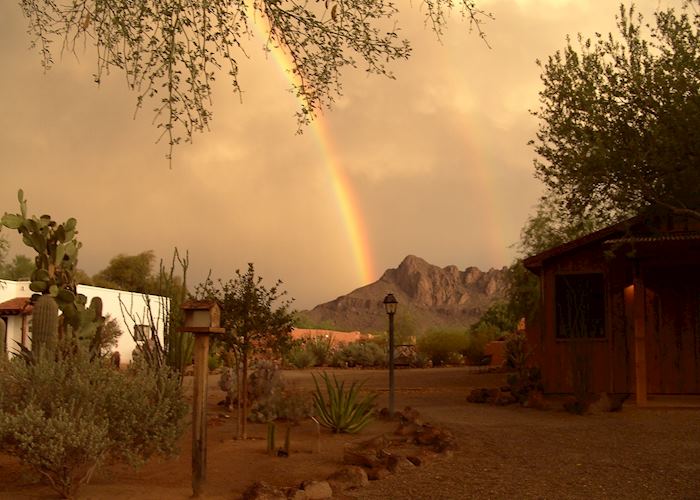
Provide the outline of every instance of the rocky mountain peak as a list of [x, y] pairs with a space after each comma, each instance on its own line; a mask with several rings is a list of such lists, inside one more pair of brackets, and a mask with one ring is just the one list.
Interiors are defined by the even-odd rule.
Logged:
[[484, 272], [475, 267], [469, 267], [462, 271], [452, 264], [441, 269], [414, 255], [407, 255], [397, 268], [388, 269], [377, 282], [365, 286], [325, 304], [317, 306], [305, 314], [313, 321], [329, 321], [339, 328], [364, 329], [384, 329], [386, 321], [382, 300], [386, 293], [391, 292], [397, 297], [401, 309], [410, 313], [422, 327], [450, 324], [467, 326], [477, 320], [490, 305], [504, 297], [505, 287], [505, 268]]

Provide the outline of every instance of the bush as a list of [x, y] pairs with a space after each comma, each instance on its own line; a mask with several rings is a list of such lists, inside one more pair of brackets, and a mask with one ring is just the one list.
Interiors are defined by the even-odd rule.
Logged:
[[322, 366], [326, 364], [330, 361], [332, 353], [332, 342], [333, 340], [331, 336], [315, 336], [305, 339], [304, 346], [308, 353], [312, 355], [315, 360], [314, 366]]
[[106, 462], [118, 461], [138, 465], [154, 454], [172, 455], [183, 429], [183, 418], [187, 410], [180, 388], [178, 377], [166, 368], [156, 370], [143, 365], [131, 367], [125, 372], [118, 372], [101, 359], [91, 360], [86, 353], [80, 353], [55, 361], [44, 358], [31, 365], [19, 359], [0, 364], [0, 450], [19, 458], [46, 478], [54, 489], [66, 498], [74, 497], [81, 485], [88, 482], [95, 469]]
[[497, 326], [486, 323], [482, 323], [471, 329], [468, 336], [468, 343], [465, 349], [462, 353], [470, 364], [478, 365], [481, 364], [485, 356], [485, 347], [487, 343], [500, 337], [502, 334], [501, 330]]
[[431, 360], [434, 366], [438, 366], [450, 363], [458, 362], [461, 357], [460, 354], [466, 350], [469, 344], [469, 339], [467, 335], [464, 331], [442, 329], [444, 330], [434, 330], [427, 332], [417, 340], [417, 349], [418, 353], [425, 355]]
[[287, 364], [298, 369], [302, 369], [316, 366], [317, 360], [313, 354], [308, 350], [304, 344], [299, 344], [291, 347], [285, 354], [284, 359]]
[[332, 366], [339, 367], [381, 367], [386, 365], [387, 361], [387, 352], [374, 342], [354, 342], [346, 345], [336, 351], [331, 361]]

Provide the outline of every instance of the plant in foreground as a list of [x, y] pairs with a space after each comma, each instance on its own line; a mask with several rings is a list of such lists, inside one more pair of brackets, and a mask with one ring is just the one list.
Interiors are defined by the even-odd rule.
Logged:
[[177, 376], [167, 368], [155, 369], [145, 366], [135, 366], [124, 372], [115, 371], [104, 359], [91, 357], [85, 348], [70, 356], [58, 356], [56, 360], [43, 356], [29, 364], [18, 358], [0, 364], [0, 451], [17, 457], [37, 471], [65, 498], [75, 498], [80, 486], [88, 482], [96, 468], [105, 463], [117, 461], [137, 465], [155, 454], [169, 455], [174, 453], [183, 428], [183, 418], [187, 408], [182, 396]]
[[360, 390], [365, 382], [353, 381], [349, 388], [345, 389], [345, 382], [339, 382], [334, 374], [332, 381], [325, 371], [320, 376], [325, 386], [325, 396], [317, 379], [313, 376], [316, 388], [313, 394], [314, 406], [320, 424], [336, 433], [356, 433], [363, 429], [373, 418], [373, 411], [376, 394], [367, 394], [360, 396]]

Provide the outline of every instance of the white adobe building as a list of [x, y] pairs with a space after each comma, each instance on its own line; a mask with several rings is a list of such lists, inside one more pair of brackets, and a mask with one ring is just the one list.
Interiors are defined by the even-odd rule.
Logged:
[[[101, 297], [103, 305], [103, 317], [108, 315], [116, 320], [122, 333], [118, 340], [117, 349], [122, 364], [129, 364], [136, 345], [130, 333], [136, 330], [150, 332], [152, 324], [156, 326], [159, 338], [163, 342], [164, 320], [170, 305], [169, 298], [151, 295], [84, 285], [77, 285], [77, 292], [86, 296], [89, 304], [92, 297]], [[31, 348], [31, 320], [32, 308], [30, 299], [34, 292], [29, 289], [30, 281], [18, 281], [0, 280], [0, 321], [4, 321], [6, 328], [5, 340], [0, 337], [0, 353], [9, 357], [18, 350], [18, 343]], [[151, 311], [149, 315], [148, 306], [149, 301]]]

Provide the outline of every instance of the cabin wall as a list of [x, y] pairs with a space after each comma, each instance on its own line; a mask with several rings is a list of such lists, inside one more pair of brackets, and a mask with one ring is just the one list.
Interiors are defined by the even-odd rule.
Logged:
[[[539, 358], [545, 381], [545, 391], [551, 393], [570, 393], [574, 391], [575, 381], [579, 380], [593, 392], [625, 393], [634, 391], [634, 325], [632, 311], [633, 287], [633, 262], [624, 257], [607, 258], [599, 247], [592, 246], [578, 250], [546, 264], [543, 273], [544, 278], [542, 330], [539, 341], [542, 345]], [[577, 273], [602, 273], [604, 277], [605, 337], [598, 339], [556, 339], [555, 282], [557, 274], [573, 274]]]

